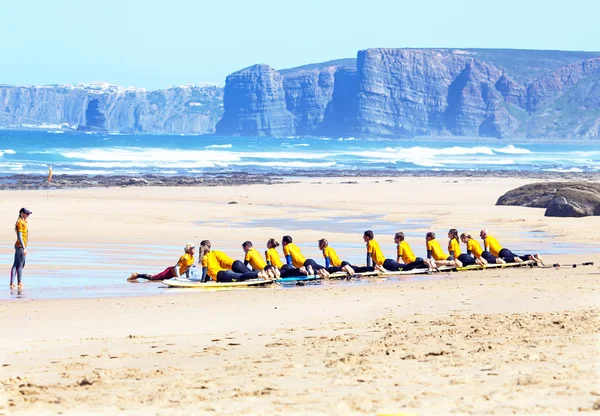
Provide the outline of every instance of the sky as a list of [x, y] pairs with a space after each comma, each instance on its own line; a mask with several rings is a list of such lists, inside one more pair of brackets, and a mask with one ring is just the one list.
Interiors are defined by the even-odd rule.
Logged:
[[224, 85], [227, 74], [257, 63], [268, 64], [277, 70], [335, 59], [355, 57], [358, 50], [377, 47], [414, 47], [556, 49], [561, 50], [600, 51], [600, 25], [596, 22], [600, 12], [600, 1], [591, 0], [547, 1], [531, 0], [422, 0], [418, 1], [392, 0], [236, 0], [108, 0], [96, 1], [74, 0], [0, 0], [0, 84], [21, 85], [72, 84], [84, 82], [102, 82], [155, 89], [184, 84], [214, 83]]

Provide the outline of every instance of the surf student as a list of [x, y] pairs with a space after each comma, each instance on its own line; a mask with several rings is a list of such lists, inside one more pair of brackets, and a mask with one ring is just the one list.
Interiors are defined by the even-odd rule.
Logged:
[[482, 229], [480, 232], [480, 236], [483, 240], [483, 244], [485, 249], [490, 251], [495, 256], [501, 258], [508, 263], [519, 263], [528, 260], [534, 261], [539, 265], [543, 265], [543, 261], [539, 254], [516, 255], [510, 250], [501, 246], [497, 239], [490, 235], [486, 229]]
[[368, 267], [383, 266], [384, 260], [385, 262], [385, 257], [382, 252], [378, 243], [374, 238], [374, 234], [372, 230], [366, 230], [363, 235], [363, 240], [366, 244], [366, 263]]
[[28, 226], [27, 219], [33, 212], [24, 207], [19, 210], [18, 218], [17, 218], [14, 229], [17, 237], [17, 239], [14, 245], [15, 251], [14, 259], [10, 274], [10, 288], [14, 290], [14, 281], [16, 276], [18, 288], [22, 289], [22, 272], [25, 266], [27, 253], [28, 235]]
[[283, 264], [276, 249], [280, 245], [274, 238], [270, 238], [267, 242], [267, 249], [265, 252], [265, 258], [268, 265], [273, 267], [277, 278], [291, 277], [306, 276], [308, 273], [304, 267], [297, 269], [292, 266], [287, 264]]
[[206, 282], [209, 278], [216, 282], [237, 282], [259, 278], [267, 279], [267, 273], [264, 271], [251, 271], [246, 267], [242, 265], [247, 272], [242, 273], [238, 273], [232, 270], [230, 265], [232, 265], [234, 261], [221, 251], [216, 250], [212, 252], [210, 245], [201, 245], [199, 255], [202, 266], [202, 275], [201, 282]]
[[397, 232], [394, 236], [394, 241], [397, 245], [397, 256], [396, 260], [390, 259], [385, 259], [382, 266], [383, 271], [408, 271], [421, 268], [430, 268], [429, 261], [419, 257], [415, 256], [409, 244], [405, 240], [404, 232]]
[[470, 236], [472, 235], [468, 234], [462, 233], [460, 237], [461, 241], [465, 244], [467, 249], [467, 254], [473, 255], [476, 260], [477, 264], [484, 266], [489, 263], [494, 264], [502, 264], [506, 263], [504, 260], [493, 255], [488, 251], [483, 249], [479, 243]]
[[425, 237], [426, 243], [427, 255], [430, 265], [430, 269], [445, 266], [461, 267], [462, 263], [457, 259], [452, 258], [449, 254], [444, 253], [439, 243], [436, 239], [434, 232], [427, 232]]
[[184, 254], [179, 259], [175, 266], [168, 267], [163, 271], [157, 274], [144, 274], [132, 273], [128, 280], [129, 281], [134, 281], [139, 278], [150, 280], [163, 280], [175, 277], [179, 277], [184, 274], [189, 278], [190, 269], [196, 261], [194, 257], [196, 246], [189, 242], [184, 248]]
[[461, 253], [460, 242], [457, 229], [449, 229], [448, 235], [449, 241], [448, 245], [448, 249], [449, 253], [452, 258], [457, 259], [461, 262], [463, 266], [469, 266], [479, 264], [476, 258], [469, 253]]
[[[323, 238], [318, 241], [318, 248], [322, 251], [326, 266], [324, 270], [329, 274], [343, 271], [352, 276], [356, 273], [360, 273], [371, 272], [375, 270], [373, 267], [352, 265], [346, 261], [341, 261], [335, 250], [331, 247], [326, 239]], [[327, 275], [322, 277], [328, 277]]]
[[[236, 273], [240, 273], [242, 274], [247, 272], [252, 271], [239, 260], [235, 260], [231, 258], [222, 251], [215, 250], [214, 252], [216, 253], [220, 260], [220, 261], [224, 268], [232, 271]], [[210, 251], [211, 247], [211, 243], [210, 240], [201, 240], [200, 247], [206, 246]], [[201, 260], [201, 256], [199, 262], [199, 264]]]
[[254, 271], [258, 271], [265, 270], [271, 279], [276, 277], [275, 270], [274, 272], [275, 267], [268, 265], [265, 260], [261, 257], [260, 253], [254, 248], [252, 242], [246, 240], [242, 245], [243, 250], [245, 253], [244, 262], [244, 266], [248, 267], [249, 264]]
[[305, 268], [309, 275], [316, 274], [314, 273], [325, 268], [318, 264], [312, 259], [306, 259], [302, 254], [298, 246], [294, 244], [291, 236], [286, 235], [282, 237], [282, 241], [283, 251], [287, 264], [297, 268], [305, 267]]

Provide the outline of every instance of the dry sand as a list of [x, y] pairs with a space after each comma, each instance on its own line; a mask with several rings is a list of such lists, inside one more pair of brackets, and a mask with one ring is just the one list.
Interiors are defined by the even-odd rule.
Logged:
[[[414, 414], [566, 414], [600, 409], [600, 296], [600, 269], [596, 266], [557, 269], [512, 269], [448, 274], [432, 278], [362, 282], [339, 282], [315, 286], [210, 292], [161, 291], [157, 296], [94, 299], [18, 300], [0, 301], [0, 414], [265, 414], [368, 414], [408, 412]], [[235, 245], [247, 239], [261, 241], [284, 234], [289, 218], [312, 220], [334, 217], [352, 222], [361, 217], [381, 216], [399, 226], [409, 218], [429, 218], [441, 241], [449, 227], [475, 232], [484, 226], [517, 252], [522, 229], [542, 231], [560, 242], [586, 242], [595, 246], [600, 242], [600, 217], [561, 219], [543, 217], [543, 210], [492, 205], [503, 192], [530, 181], [526, 179], [428, 178], [360, 178], [350, 185], [347, 178], [311, 178], [293, 184], [206, 188], [129, 188], [50, 191], [3, 191], [0, 205], [1, 241], [13, 241], [11, 226], [21, 205], [34, 211], [30, 221], [31, 235], [30, 258], [25, 275], [35, 273], [36, 246], [61, 242], [68, 248], [88, 242], [103, 242], [116, 245], [183, 244], [205, 238]], [[347, 223], [335, 234], [303, 229], [292, 233], [296, 241], [313, 241], [324, 236], [332, 242], [356, 242], [364, 229], [351, 231]], [[582, 256], [550, 256], [548, 262], [600, 261], [598, 253]], [[165, 266], [163, 257], [155, 259], [148, 266]], [[8, 242], [2, 252], [12, 252]]]

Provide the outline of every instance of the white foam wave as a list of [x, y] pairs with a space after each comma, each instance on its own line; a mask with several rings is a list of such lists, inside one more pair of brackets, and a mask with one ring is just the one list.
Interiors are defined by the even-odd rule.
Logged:
[[522, 148], [518, 148], [511, 144], [502, 148], [494, 149], [494, 152], [498, 153], [511, 154], [529, 154], [533, 153], [530, 150]]
[[210, 145], [204, 147], [206, 148], [232, 148], [232, 144], [226, 144], [222, 145]]
[[299, 144], [292, 144], [291, 147], [308, 147], [311, 145], [306, 143], [301, 143]]
[[559, 172], [570, 173], [568, 172], [576, 173], [583, 172], [583, 169], [573, 167], [571, 168], [553, 168], [543, 169], [544, 171], [553, 172]]
[[296, 168], [319, 168], [332, 167], [338, 164], [335, 162], [326, 162], [316, 163], [297, 161], [280, 161], [278, 162], [239, 162], [233, 163], [230, 165], [239, 166], [250, 166], [273, 167]]

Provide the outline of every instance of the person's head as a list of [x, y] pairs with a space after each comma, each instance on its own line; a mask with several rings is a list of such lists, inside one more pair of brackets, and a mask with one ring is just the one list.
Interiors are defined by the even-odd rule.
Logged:
[[282, 245], [284, 246], [293, 242], [292, 236], [286, 235], [282, 237]]
[[210, 247], [206, 245], [201, 245], [200, 248], [199, 254], [199, 258], [201, 259], [207, 254], [210, 252]]
[[267, 242], [267, 248], [275, 248], [279, 246], [280, 244], [274, 238], [270, 238]]
[[324, 250], [327, 246], [328, 248], [328, 242], [325, 238], [318, 240], [318, 245], [320, 250]]
[[394, 241], [397, 243], [404, 241], [405, 237], [403, 232], [397, 232], [394, 237]]
[[486, 238], [488, 233], [486, 229], [482, 229], [480, 232], [480, 236], [483, 240], [484, 239]]
[[242, 245], [243, 250], [247, 253], [253, 246], [251, 242], [249, 241], [245, 241]]
[[450, 229], [448, 233], [448, 238], [451, 239], [456, 239], [458, 242], [458, 233], [457, 229], [453, 229], [455, 228], [451, 229]]
[[192, 243], [188, 243], [184, 248], [184, 252], [192, 255], [195, 253], [195, 249], [196, 249], [195, 245]]
[[200, 246], [206, 246], [210, 249], [211, 248], [211, 244], [210, 240], [202, 240], [200, 244]]
[[27, 209], [28, 208], [22, 207], [19, 212], [19, 216], [24, 219], [27, 219], [32, 213], [33, 212]]
[[366, 242], [370, 241], [374, 239], [374, 234], [372, 230], [368, 230], [364, 232], [363, 236], [363, 240]]
[[471, 235], [463, 233], [460, 236], [460, 240], [464, 243], [466, 244], [467, 243], [470, 238], [471, 240]]
[[433, 240], [437, 237], [435, 237], [435, 233], [433, 232], [427, 232], [426, 235], [426, 239], [427, 241], [432, 240]]

